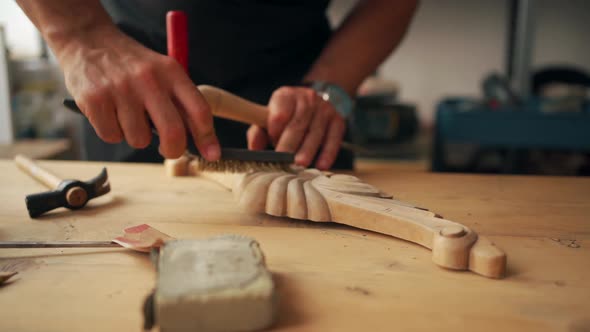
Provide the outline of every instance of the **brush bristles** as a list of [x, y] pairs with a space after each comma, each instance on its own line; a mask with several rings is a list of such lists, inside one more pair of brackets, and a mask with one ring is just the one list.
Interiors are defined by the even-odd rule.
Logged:
[[208, 161], [199, 156], [192, 156], [194, 161], [193, 164], [193, 170], [196, 171], [226, 172], [233, 173], [240, 173], [254, 171], [284, 171], [289, 172], [292, 166], [288, 163], [267, 162], [255, 161], [223, 160], [213, 161], [215, 162]]

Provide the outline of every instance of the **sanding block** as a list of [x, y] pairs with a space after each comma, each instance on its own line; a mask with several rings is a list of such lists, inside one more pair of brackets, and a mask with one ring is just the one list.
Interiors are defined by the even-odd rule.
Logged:
[[153, 301], [154, 318], [161, 332], [197, 331], [201, 332], [228, 331], [256, 331], [269, 327], [275, 320], [277, 304], [275, 288], [271, 273], [266, 269], [264, 256], [257, 241], [251, 238], [237, 235], [224, 235], [202, 240], [177, 240], [167, 241], [160, 249], [157, 261], [158, 276]]

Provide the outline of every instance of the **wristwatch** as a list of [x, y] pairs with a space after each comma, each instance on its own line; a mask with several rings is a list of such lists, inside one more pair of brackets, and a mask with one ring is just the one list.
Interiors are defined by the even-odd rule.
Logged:
[[312, 89], [316, 91], [319, 96], [324, 100], [330, 102], [335, 109], [340, 114], [345, 118], [348, 118], [351, 114], [353, 110], [354, 105], [354, 101], [343, 88], [335, 84], [323, 81], [313, 81], [308, 84]]

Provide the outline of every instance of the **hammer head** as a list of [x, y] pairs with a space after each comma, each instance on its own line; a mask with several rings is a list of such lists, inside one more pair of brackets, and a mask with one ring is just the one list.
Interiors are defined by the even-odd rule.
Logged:
[[61, 207], [65, 207], [72, 210], [84, 207], [89, 200], [104, 195], [110, 191], [110, 185], [106, 168], [103, 168], [100, 174], [94, 178], [88, 181], [68, 180], [63, 180], [55, 190], [26, 196], [26, 203], [29, 214], [31, 218], [37, 217], [51, 210]]

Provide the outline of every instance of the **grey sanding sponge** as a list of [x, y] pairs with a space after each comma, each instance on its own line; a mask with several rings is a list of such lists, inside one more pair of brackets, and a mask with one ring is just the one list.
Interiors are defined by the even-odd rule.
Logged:
[[201, 332], [234, 331], [253, 331], [266, 328], [273, 323], [276, 313], [276, 302], [275, 287], [270, 272], [266, 269], [264, 257], [258, 243], [252, 238], [234, 235], [225, 235], [202, 240], [179, 240], [169, 241], [161, 248], [158, 263], [158, 277], [155, 295], [156, 320], [162, 332], [197, 331]]

